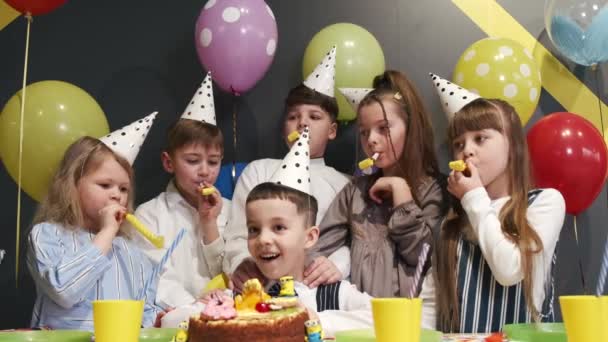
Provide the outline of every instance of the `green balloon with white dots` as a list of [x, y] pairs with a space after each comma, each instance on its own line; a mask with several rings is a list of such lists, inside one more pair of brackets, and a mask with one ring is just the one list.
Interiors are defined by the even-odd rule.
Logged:
[[539, 102], [541, 86], [541, 75], [538, 67], [530, 51], [514, 40], [503, 38], [485, 38], [476, 42], [466, 49], [460, 57], [454, 69], [453, 76], [453, 81], [459, 85], [486, 98], [496, 98], [504, 100], [511, 104], [516, 110], [524, 126], [533, 114]]

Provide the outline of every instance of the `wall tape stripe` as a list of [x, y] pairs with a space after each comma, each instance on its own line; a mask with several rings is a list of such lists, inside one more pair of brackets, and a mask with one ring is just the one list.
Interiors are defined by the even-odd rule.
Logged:
[[[494, 0], [453, 0], [451, 1], [490, 37], [502, 37], [515, 40], [531, 51], [540, 68], [542, 77], [542, 86], [568, 111], [579, 115], [590, 121], [597, 129], [601, 131], [600, 109], [598, 105], [598, 97], [583, 83], [575, 76], [549, 51], [514, 18]], [[608, 113], [608, 107], [601, 101], [602, 113]], [[608, 125], [605, 122], [604, 132], [608, 133], [606, 129]]]

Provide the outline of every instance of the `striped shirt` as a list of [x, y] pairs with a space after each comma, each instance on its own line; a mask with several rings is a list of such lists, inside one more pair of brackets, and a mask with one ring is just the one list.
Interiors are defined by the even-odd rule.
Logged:
[[[93, 330], [92, 300], [119, 299], [135, 299], [153, 268], [152, 262], [136, 247], [129, 241], [121, 237], [114, 238], [111, 249], [105, 256], [92, 242], [95, 235], [82, 229], [74, 230], [65, 229], [60, 225], [46, 222], [35, 225], [29, 235], [27, 257], [27, 264], [36, 284], [37, 296], [32, 316], [31, 327], [49, 327], [55, 329]], [[142, 325], [145, 327], [153, 325], [156, 315], [162, 310], [154, 304], [156, 280], [147, 292]]]
[[[509, 286], [504, 286], [497, 282], [478, 245], [461, 238], [459, 242], [457, 251], [458, 261], [458, 284], [457, 288], [459, 304], [459, 331], [470, 333], [487, 333], [500, 331], [505, 324], [518, 323], [527, 323], [533, 320], [527, 307], [522, 282]], [[553, 286], [553, 273], [554, 267], [552, 267], [550, 280], [547, 284], [546, 294], [540, 318], [544, 322], [553, 321], [553, 301], [554, 297]], [[534, 201], [541, 190], [530, 191], [528, 198], [529, 205]], [[555, 255], [554, 253], [553, 266], [555, 262]]]

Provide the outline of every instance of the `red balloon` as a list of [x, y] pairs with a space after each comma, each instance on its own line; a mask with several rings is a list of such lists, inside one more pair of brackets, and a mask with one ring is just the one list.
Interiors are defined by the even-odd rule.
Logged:
[[607, 175], [608, 165], [608, 152], [604, 141], [600, 133], [591, 123], [580, 116], [566, 112], [559, 112], [547, 116], [538, 121], [530, 130], [527, 135], [527, 139], [535, 182], [538, 187], [550, 187], [559, 190], [565, 199], [567, 212], [576, 215], [588, 208], [602, 190]]
[[52, 11], [65, 3], [68, 0], [5, 0], [5, 2], [18, 11], [24, 14], [39, 15], [48, 13]]

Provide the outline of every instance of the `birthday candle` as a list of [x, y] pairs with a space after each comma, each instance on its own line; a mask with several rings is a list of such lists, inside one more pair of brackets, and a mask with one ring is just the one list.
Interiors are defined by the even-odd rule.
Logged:
[[603, 294], [605, 286], [608, 270], [608, 239], [607, 239], [605, 247], [599, 275], [598, 282], [596, 290], [596, 294], [597, 296], [601, 296]]
[[419, 256], [417, 267], [414, 276], [413, 282], [409, 292], [409, 298], [415, 298], [417, 290], [422, 273], [425, 264], [427, 259], [428, 253], [430, 249], [430, 245], [428, 243], [424, 243], [422, 249], [421, 253]]
[[143, 299], [151, 283], [155, 280], [158, 275], [162, 270], [164, 266], [173, 252], [179, 244], [186, 232], [186, 229], [181, 229], [161, 259], [158, 265], [153, 269], [152, 273], [145, 283], [140, 294], [138, 297]]

